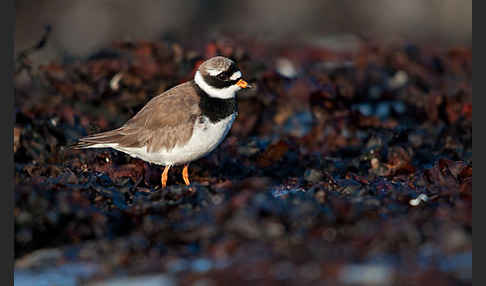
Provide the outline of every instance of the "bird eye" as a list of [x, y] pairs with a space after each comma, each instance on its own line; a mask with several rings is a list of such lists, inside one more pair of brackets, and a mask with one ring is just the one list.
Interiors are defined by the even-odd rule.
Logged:
[[219, 74], [218, 73], [217, 78], [221, 80], [225, 80], [226, 78], [226, 74], [223, 72]]

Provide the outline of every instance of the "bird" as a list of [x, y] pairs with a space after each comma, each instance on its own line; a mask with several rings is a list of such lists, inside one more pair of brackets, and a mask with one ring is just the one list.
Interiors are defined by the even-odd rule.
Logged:
[[161, 177], [161, 184], [164, 189], [167, 184], [169, 170], [172, 166], [183, 165], [182, 177], [186, 185], [190, 185], [188, 170], [189, 163], [207, 155], [215, 149], [225, 138], [238, 114], [236, 96], [237, 91], [251, 86], [242, 78], [242, 74], [234, 60], [221, 56], [215, 56], [203, 62], [197, 69], [193, 79], [175, 86], [149, 100], [146, 105], [124, 124], [116, 129], [87, 136], [79, 139], [74, 146], [75, 149], [98, 148], [111, 148], [125, 153], [132, 157], [165, 167]]

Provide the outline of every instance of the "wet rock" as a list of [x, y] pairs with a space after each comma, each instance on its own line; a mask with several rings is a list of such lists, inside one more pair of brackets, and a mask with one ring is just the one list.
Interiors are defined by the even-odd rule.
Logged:
[[392, 89], [397, 89], [403, 87], [408, 81], [408, 77], [407, 72], [399, 70], [401, 71], [397, 71], [388, 81], [388, 87]]
[[30, 270], [32, 269], [24, 270], [16, 270], [14, 273], [14, 281], [15, 285], [25, 286], [32, 285], [57, 285], [55, 284], [70, 286], [74, 286], [79, 284], [79, 281], [88, 279], [94, 276], [98, 271], [97, 266], [95, 265], [84, 263], [69, 263], [61, 265], [58, 267], [46, 267], [40, 270]]
[[342, 180], [344, 181], [340, 181], [339, 184], [341, 187], [338, 191], [346, 195], [350, 195], [355, 193], [356, 192], [362, 188], [361, 184], [353, 180]]
[[353, 284], [376, 285], [389, 285], [392, 283], [394, 275], [392, 270], [390, 267], [383, 265], [345, 265], [340, 271], [339, 277], [341, 282], [345, 284]]
[[426, 194], [420, 194], [417, 198], [410, 200], [410, 205], [412, 206], [416, 206], [420, 205], [423, 201], [423, 203], [427, 202], [429, 198], [428, 197]]
[[296, 77], [298, 73], [294, 65], [289, 59], [285, 58], [281, 58], [276, 61], [276, 68], [278, 73], [283, 76], [287, 78], [294, 78]]
[[309, 182], [312, 183], [317, 183], [321, 181], [323, 179], [324, 175], [321, 171], [314, 169], [307, 169], [304, 175], [304, 179]]

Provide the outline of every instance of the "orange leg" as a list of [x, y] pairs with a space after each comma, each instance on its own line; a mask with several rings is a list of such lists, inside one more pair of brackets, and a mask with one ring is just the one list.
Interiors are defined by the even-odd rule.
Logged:
[[190, 185], [189, 177], [188, 172], [188, 163], [186, 166], [185, 164], [182, 172], [183, 179], [186, 185]]
[[165, 188], [167, 183], [168, 177], [168, 172], [170, 168], [169, 164], [167, 167], [166, 165], [162, 174], [161, 179], [162, 187]]

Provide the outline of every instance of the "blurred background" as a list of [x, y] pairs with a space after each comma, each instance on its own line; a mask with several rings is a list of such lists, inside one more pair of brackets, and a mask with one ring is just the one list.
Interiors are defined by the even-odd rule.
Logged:
[[423, 1], [419, 0], [397, 1], [384, 0], [368, 1], [319, 1], [267, 0], [227, 1], [217, 0], [195, 1], [148, 1], [46, 0], [31, 1], [27, 0], [16, 0], [15, 52], [17, 53], [33, 45], [41, 38], [45, 25], [50, 24], [53, 29], [52, 35], [45, 49], [30, 58], [36, 63], [45, 63], [63, 56], [81, 57], [90, 55], [95, 51], [108, 45], [115, 40], [145, 40], [152, 41], [169, 36], [177, 38], [189, 35], [207, 39], [219, 32], [240, 35], [244, 34], [271, 40], [297, 39], [306, 41], [337, 34], [353, 34], [361, 37], [391, 40], [404, 39], [408, 41], [448, 46], [453, 45], [470, 45], [472, 41], [472, 1], [440, 0]]

